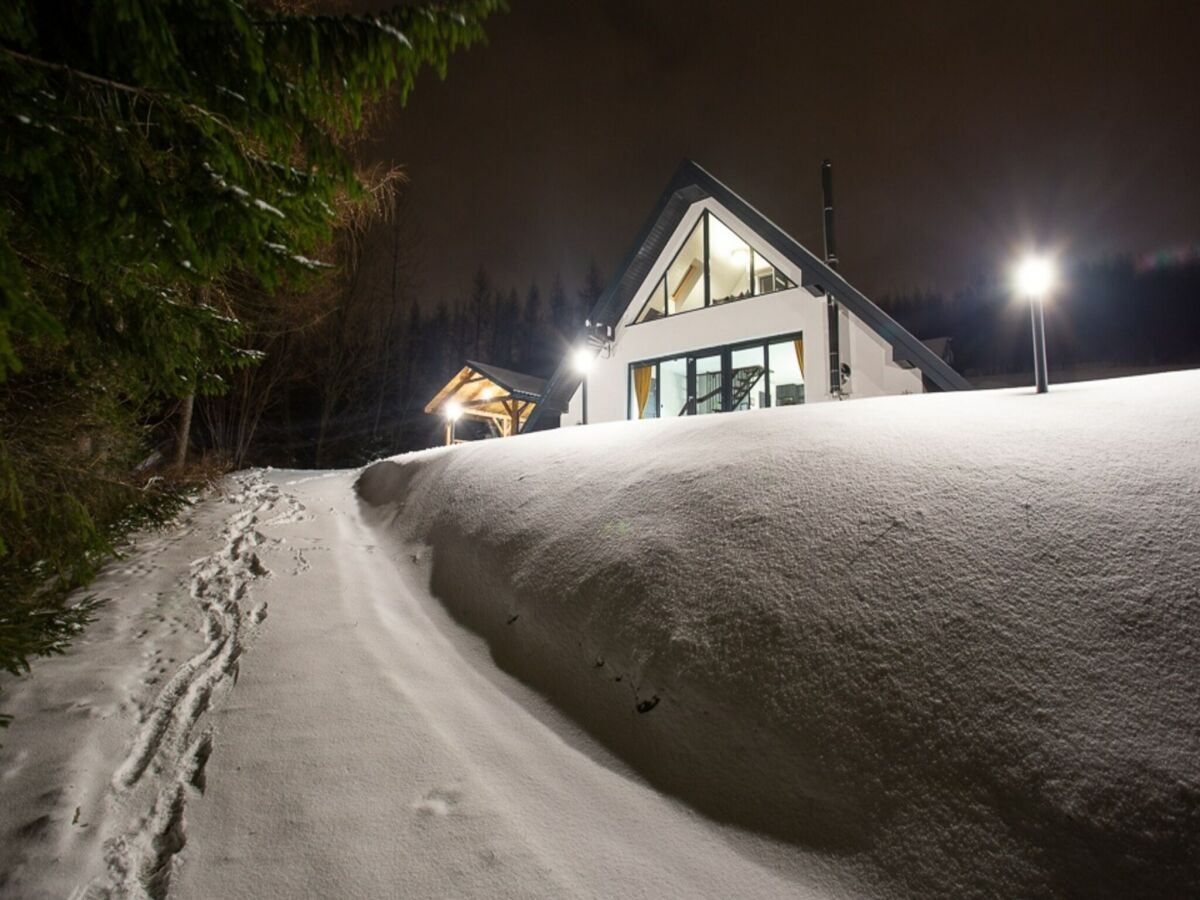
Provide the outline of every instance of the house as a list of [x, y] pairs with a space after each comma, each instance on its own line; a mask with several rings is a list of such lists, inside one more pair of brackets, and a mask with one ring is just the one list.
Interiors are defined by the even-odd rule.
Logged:
[[795, 241], [750, 204], [695, 163], [687, 160], [673, 177], [614, 278], [594, 308], [579, 343], [588, 366], [586, 378], [576, 362], [580, 352], [568, 355], [544, 385], [532, 410], [520, 420], [520, 431], [616, 420], [658, 418], [970, 387], [945, 359], [897, 323], [821, 259]]

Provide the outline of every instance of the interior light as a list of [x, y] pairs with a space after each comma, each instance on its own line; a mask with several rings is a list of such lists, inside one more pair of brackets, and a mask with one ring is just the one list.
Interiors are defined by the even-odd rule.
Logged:
[[482, 399], [489, 400], [493, 398], [495, 393], [493, 388], [489, 386], [490, 387], [485, 387], [481, 390], [480, 395]]
[[455, 401], [450, 401], [443, 406], [443, 414], [449, 421], [456, 421], [461, 417], [463, 410], [462, 405]]

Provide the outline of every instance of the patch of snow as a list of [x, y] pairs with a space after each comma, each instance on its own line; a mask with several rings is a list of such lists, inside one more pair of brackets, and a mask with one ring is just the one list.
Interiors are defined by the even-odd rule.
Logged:
[[262, 199], [256, 198], [253, 201], [254, 206], [263, 211], [268, 212], [282, 219], [286, 219], [285, 214], [280, 210]]
[[[278, 521], [291, 511], [291, 500], [252, 472], [234, 482], [243, 494], [232, 515], [223, 503], [207, 500], [168, 531], [140, 537], [128, 557], [104, 571], [91, 589], [108, 600], [97, 620], [62, 658], [34, 661], [32, 678], [6, 679], [0, 700], [16, 717], [0, 751], [0, 779], [5, 801], [0, 808], [0, 886], [20, 897], [165, 897], [186, 840], [184, 810], [204, 790], [206, 765], [213, 748], [213, 732], [206, 719], [235, 682], [246, 646], [242, 621], [257, 625], [265, 618], [265, 602], [250, 607], [251, 583], [268, 575], [259, 554], [271, 548], [256, 526], [265, 514]], [[207, 553], [186, 563], [202, 545]]]
[[398, 29], [376, 18], [373, 23], [383, 31], [391, 36], [404, 45], [411, 48], [412, 44], [405, 34]]

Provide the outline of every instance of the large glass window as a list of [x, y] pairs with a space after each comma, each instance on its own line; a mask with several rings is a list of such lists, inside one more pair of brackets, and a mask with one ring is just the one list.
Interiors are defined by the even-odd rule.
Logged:
[[633, 367], [630, 382], [630, 418], [658, 418], [658, 399], [657, 366], [652, 364]]
[[710, 291], [713, 304], [719, 304], [751, 296], [751, 248], [715, 217], [710, 217], [709, 257], [710, 273]]
[[686, 415], [688, 410], [687, 371], [687, 357], [661, 361], [659, 365], [660, 416], [667, 417]]
[[763, 345], [733, 350], [731, 354], [731, 380], [732, 408], [736, 410], [755, 409], [767, 406], [765, 352]]
[[803, 338], [799, 337], [793, 340], [773, 343], [768, 346], [769, 379], [771, 396], [771, 406], [781, 406], [801, 404], [805, 401], [805, 387], [803, 353]]
[[759, 295], [788, 289], [796, 286], [790, 279], [760, 256], [755, 256], [754, 280], [755, 288], [754, 294]]
[[684, 312], [796, 287], [792, 281], [712, 213], [705, 211], [699, 218], [662, 278], [650, 292], [633, 323], [641, 323]]
[[666, 315], [667, 297], [664, 277], [656, 285], [649, 295], [635, 321], [637, 323], [661, 318]]
[[712, 348], [671, 358], [634, 364], [629, 367], [629, 418], [668, 417], [801, 404], [805, 402], [804, 343], [802, 334], [751, 343]]
[[695, 414], [703, 414], [723, 411], [723, 375], [722, 354], [716, 354], [695, 359]]
[[705, 276], [704, 251], [706, 218], [702, 215], [666, 272], [667, 298], [667, 314], [675, 314], [703, 307], [705, 303]]

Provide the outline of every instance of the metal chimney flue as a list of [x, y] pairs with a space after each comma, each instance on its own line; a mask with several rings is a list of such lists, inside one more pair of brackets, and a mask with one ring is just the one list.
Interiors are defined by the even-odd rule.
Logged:
[[[822, 164], [823, 215], [824, 253], [825, 261], [831, 269], [837, 270], [838, 266], [834, 228], [832, 162], [826, 158]], [[830, 294], [826, 293], [827, 308], [830, 392], [832, 396], [841, 398], [842, 393], [839, 336], [839, 312], [837, 300]]]

